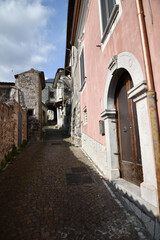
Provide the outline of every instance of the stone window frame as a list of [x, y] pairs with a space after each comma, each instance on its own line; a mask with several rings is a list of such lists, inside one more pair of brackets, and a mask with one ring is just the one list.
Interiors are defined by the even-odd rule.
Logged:
[[[108, 65], [109, 71], [107, 75], [104, 93], [104, 111], [100, 114], [101, 118], [105, 120], [105, 131], [107, 146], [107, 150], [106, 154], [107, 164], [108, 168], [106, 177], [110, 180], [120, 180], [119, 161], [117, 153], [118, 152], [117, 131], [116, 111], [115, 106], [115, 91], [116, 85], [120, 75], [124, 70], [128, 72], [131, 77], [133, 82], [133, 86], [128, 92], [128, 98], [133, 100], [136, 104], [139, 134], [140, 136], [140, 142], [142, 162], [143, 177], [144, 181], [140, 184], [140, 188], [136, 186], [141, 196], [141, 199], [151, 204], [155, 207], [159, 206], [158, 205], [157, 196], [157, 185], [155, 168], [154, 159], [154, 153], [152, 145], [152, 132], [150, 126], [150, 118], [148, 110], [147, 95], [148, 90], [146, 81], [143, 74], [141, 66], [139, 62], [136, 57], [132, 53], [128, 52], [123, 52], [115, 56], [114, 55]], [[127, 184], [130, 186], [128, 181]], [[150, 175], [147, 173], [150, 172]]]

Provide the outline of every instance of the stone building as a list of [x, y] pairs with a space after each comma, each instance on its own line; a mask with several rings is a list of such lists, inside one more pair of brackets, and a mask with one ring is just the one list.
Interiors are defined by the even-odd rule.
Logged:
[[55, 102], [55, 88], [54, 90], [53, 85], [54, 79], [50, 78], [49, 80], [48, 78], [45, 82], [45, 87], [42, 91], [42, 102], [48, 106], [50, 108], [51, 105], [52, 107], [54, 100]]
[[73, 19], [73, 15], [75, 3], [75, 1], [71, 0], [73, 1], [68, 1], [68, 6], [67, 29], [66, 44], [65, 63], [65, 74], [66, 76], [70, 76], [72, 80], [72, 89], [71, 108], [71, 134], [72, 140], [75, 145], [81, 146], [81, 120], [80, 101], [80, 96], [79, 77], [79, 65], [77, 64], [78, 60], [78, 52], [76, 47], [71, 45], [70, 41], [72, 32], [71, 29]]
[[29, 69], [31, 70], [15, 75], [15, 86], [20, 92], [20, 105], [27, 108], [28, 124], [28, 140], [38, 140], [41, 138], [42, 128], [42, 89], [44, 89], [45, 85], [45, 83], [44, 72], [33, 69]]
[[47, 117], [47, 113], [48, 109], [46, 105], [42, 102], [42, 124], [43, 126], [47, 124], [48, 121]]
[[72, 91], [71, 86], [72, 82], [70, 77], [66, 76], [65, 75], [65, 71], [63, 68], [59, 68], [56, 73], [55, 75], [55, 79], [52, 87], [56, 89], [56, 93], [54, 106], [56, 107], [57, 111], [57, 126], [65, 131], [69, 134], [70, 134], [70, 130], [71, 114], [71, 97]]
[[54, 79], [50, 78], [45, 81], [45, 87], [42, 91], [42, 103], [46, 105], [47, 109], [47, 112], [45, 118], [47, 118], [47, 121], [56, 123], [57, 121], [57, 111], [55, 106], [54, 105], [55, 101], [56, 89], [53, 88], [53, 85]]

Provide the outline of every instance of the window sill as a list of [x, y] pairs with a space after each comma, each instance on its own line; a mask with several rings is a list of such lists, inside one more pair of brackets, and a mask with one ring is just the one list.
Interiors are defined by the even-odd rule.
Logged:
[[112, 13], [109, 19], [108, 24], [107, 24], [102, 37], [101, 42], [102, 43], [104, 43], [105, 40], [114, 22], [119, 12], [119, 6], [120, 5], [116, 4], [113, 9]]

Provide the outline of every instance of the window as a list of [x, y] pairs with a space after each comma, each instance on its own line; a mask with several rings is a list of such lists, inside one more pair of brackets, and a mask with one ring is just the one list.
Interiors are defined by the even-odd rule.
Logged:
[[[106, 39], [109, 39], [109, 37], [113, 31], [119, 19], [122, 12], [122, 10], [120, 4], [120, 0], [99, 0], [100, 11], [101, 19], [101, 30], [102, 36], [101, 43], [105, 43], [106, 45]], [[118, 19], [117, 20], [117, 21], [114, 20]], [[116, 3], [117, 1], [117, 5]]]
[[114, 0], [100, 0], [101, 4], [101, 9], [102, 25], [102, 30], [104, 34], [107, 25], [109, 21], [109, 19], [111, 15], [114, 8], [114, 6], [116, 3], [116, 1]]
[[82, 88], [85, 82], [85, 77], [86, 79], [85, 75], [85, 71], [84, 58], [84, 49], [83, 47], [80, 57], [80, 64], [81, 78], [81, 86]]
[[35, 109], [28, 109], [28, 116], [34, 116], [35, 115], [34, 110]]
[[50, 92], [50, 98], [54, 98], [54, 92]]
[[86, 124], [87, 122], [87, 109], [86, 107], [83, 111], [83, 124]]

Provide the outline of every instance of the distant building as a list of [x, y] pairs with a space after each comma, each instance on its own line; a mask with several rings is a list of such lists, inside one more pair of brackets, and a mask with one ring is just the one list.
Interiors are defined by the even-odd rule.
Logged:
[[42, 91], [42, 100], [43, 104], [45, 104], [48, 110], [47, 111], [47, 119], [48, 121], [52, 121], [56, 122], [57, 120], [57, 116], [56, 107], [54, 107], [55, 99], [56, 89], [53, 88], [54, 79], [50, 78], [45, 81], [45, 87]]
[[42, 89], [44, 89], [45, 85], [45, 83], [44, 72], [33, 69], [29, 69], [31, 70], [15, 75], [15, 83], [16, 91], [18, 91], [20, 105], [27, 108], [28, 122], [28, 139], [31, 140], [38, 140], [41, 138], [42, 128]]
[[52, 103], [55, 101], [55, 88], [54, 90], [53, 85], [54, 79], [50, 78], [51, 79], [47, 79], [45, 82], [45, 87], [42, 91], [42, 102], [48, 106], [49, 107], [53, 105]]
[[63, 68], [59, 68], [56, 73], [55, 75], [55, 79], [53, 85], [53, 87], [56, 91], [54, 107], [55, 106], [57, 110], [57, 124], [58, 128], [61, 128], [69, 133], [70, 133], [70, 128], [71, 110], [71, 98], [72, 90], [71, 88], [72, 82], [70, 77], [65, 76], [65, 71]]

